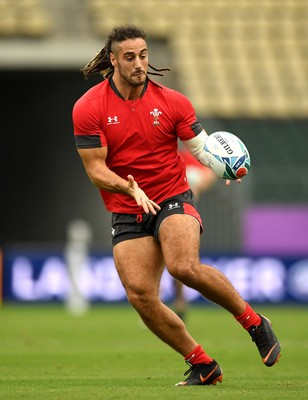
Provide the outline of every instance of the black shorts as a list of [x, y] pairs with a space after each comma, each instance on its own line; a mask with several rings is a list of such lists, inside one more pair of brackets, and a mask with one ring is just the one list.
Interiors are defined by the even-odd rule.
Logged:
[[185, 214], [190, 215], [196, 218], [200, 225], [200, 232], [202, 232], [202, 223], [201, 218], [196, 208], [195, 197], [192, 191], [190, 190], [167, 199], [159, 204], [161, 208], [157, 215], [149, 214], [134, 214], [112, 213], [112, 244], [114, 246], [122, 241], [148, 236], [154, 236], [158, 242], [158, 234], [159, 228], [163, 220], [170, 215], [177, 214]]

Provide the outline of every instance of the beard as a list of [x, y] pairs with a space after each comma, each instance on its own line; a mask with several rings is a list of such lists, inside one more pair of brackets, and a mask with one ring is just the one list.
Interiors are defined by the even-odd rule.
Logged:
[[126, 74], [123, 69], [119, 66], [119, 74], [123, 82], [134, 87], [143, 86], [146, 80], [146, 73], [143, 71], [133, 73], [135, 74], [130, 75]]

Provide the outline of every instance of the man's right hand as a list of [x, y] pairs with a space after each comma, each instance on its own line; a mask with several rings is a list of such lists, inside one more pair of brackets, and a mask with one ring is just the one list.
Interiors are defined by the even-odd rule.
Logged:
[[128, 185], [127, 190], [128, 194], [132, 196], [135, 200], [137, 204], [137, 205], [141, 206], [146, 214], [153, 213], [155, 216], [160, 209], [160, 206], [153, 201], [148, 198], [144, 191], [140, 188], [132, 175], [128, 175], [127, 177], [128, 181]]

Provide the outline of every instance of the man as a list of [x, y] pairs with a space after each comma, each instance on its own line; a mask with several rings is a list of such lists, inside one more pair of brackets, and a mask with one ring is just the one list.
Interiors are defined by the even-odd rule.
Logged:
[[205, 164], [203, 146], [207, 134], [197, 119], [192, 105], [182, 94], [148, 80], [149, 67], [148, 52], [145, 32], [133, 26], [121, 26], [113, 29], [107, 38], [106, 46], [97, 54], [83, 70], [86, 77], [99, 71], [107, 79], [92, 88], [76, 102], [73, 112], [74, 130], [76, 145], [89, 178], [99, 189], [107, 210], [112, 212], [113, 255], [118, 274], [125, 288], [128, 299], [149, 329], [162, 340], [183, 356], [190, 366], [188, 379], [176, 385], [210, 385], [222, 381], [222, 371], [218, 364], [188, 332], [182, 320], [159, 299], [159, 284], [165, 265], [172, 276], [184, 284], [197, 290], [210, 301], [220, 305], [230, 312], [250, 334], [257, 346], [265, 365], [273, 366], [280, 356], [280, 346], [272, 330], [269, 320], [253, 311], [249, 304], [244, 301], [223, 274], [211, 266], [199, 264], [199, 244], [202, 227], [201, 219], [195, 207], [194, 197], [187, 183], [184, 164], [177, 151], [177, 139], [181, 140], [195, 157]]

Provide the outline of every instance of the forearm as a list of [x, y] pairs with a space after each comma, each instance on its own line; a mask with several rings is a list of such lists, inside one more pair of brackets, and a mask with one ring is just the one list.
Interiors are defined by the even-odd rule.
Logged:
[[159, 205], [147, 197], [146, 193], [140, 188], [132, 175], [128, 174], [127, 176], [127, 180], [121, 177], [110, 169], [106, 164], [107, 154], [107, 147], [98, 147], [100, 148], [78, 149], [78, 151], [90, 181], [98, 188], [109, 192], [126, 194], [134, 198], [138, 206], [142, 207], [145, 213], [151, 213], [156, 214], [156, 210], [160, 209]]
[[112, 171], [108, 167], [101, 168], [97, 169], [86, 169], [88, 176], [91, 181], [97, 188], [102, 189], [109, 192], [116, 193], [130, 194], [128, 188], [128, 181], [124, 179]]
[[139, 188], [138, 183], [134, 179], [133, 175], [128, 175], [126, 180], [122, 178], [116, 174], [107, 167], [105, 167], [96, 172], [87, 170], [88, 175], [93, 184], [97, 187], [106, 191], [114, 193], [121, 193], [126, 194], [134, 198], [138, 206], [142, 207], [145, 213], [151, 212], [155, 215], [160, 208], [155, 202], [148, 198], [141, 188]]
[[108, 192], [130, 194], [128, 188], [128, 180], [124, 179], [109, 169], [106, 163], [107, 153], [107, 147], [102, 148], [84, 149], [77, 149], [80, 156], [86, 172], [90, 180], [95, 186]]
[[209, 136], [207, 134], [204, 129], [203, 131], [193, 138], [189, 140], [185, 141], [183, 141], [183, 143], [189, 152], [202, 164], [208, 167], [209, 166], [205, 156], [204, 145], [207, 137]]

